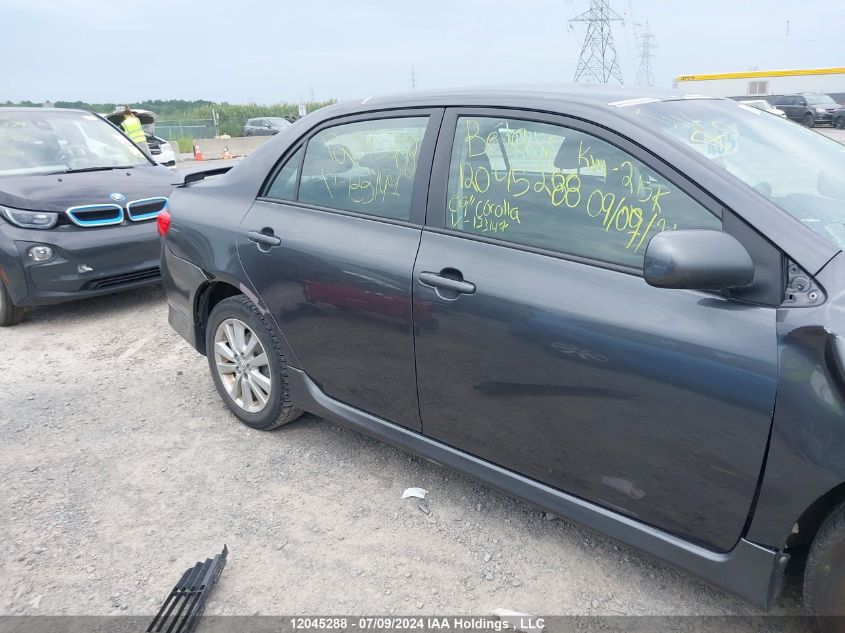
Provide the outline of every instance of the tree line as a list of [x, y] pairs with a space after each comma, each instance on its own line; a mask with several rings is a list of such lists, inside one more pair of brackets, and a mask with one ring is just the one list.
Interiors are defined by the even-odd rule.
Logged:
[[[247, 119], [265, 116], [298, 117], [298, 104], [287, 102], [272, 104], [231, 104], [227, 102], [216, 102], [205, 100], [175, 100], [150, 100], [127, 104], [123, 102], [119, 103], [91, 103], [79, 101], [59, 101], [53, 102], [54, 107], [81, 109], [107, 114], [128, 104], [134, 109], [154, 111], [160, 121], [191, 121], [212, 119], [212, 107], [218, 118], [218, 130], [221, 135], [239, 136]], [[7, 101], [3, 106], [30, 107], [38, 107], [43, 104], [30, 101], [13, 102]], [[306, 103], [307, 111], [310, 112], [335, 102], [333, 99], [328, 101]]]

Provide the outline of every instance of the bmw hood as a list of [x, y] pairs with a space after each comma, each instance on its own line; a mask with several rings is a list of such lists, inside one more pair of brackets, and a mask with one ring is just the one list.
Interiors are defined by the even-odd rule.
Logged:
[[64, 212], [68, 207], [92, 204], [115, 203], [123, 205], [127, 201], [160, 196], [169, 196], [172, 190], [172, 172], [165, 167], [140, 166], [129, 169], [47, 175], [31, 175], [0, 178], [0, 204], [20, 209], [37, 211]]

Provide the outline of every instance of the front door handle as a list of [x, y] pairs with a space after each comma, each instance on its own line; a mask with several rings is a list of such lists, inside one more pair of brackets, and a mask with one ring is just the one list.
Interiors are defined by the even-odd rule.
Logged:
[[267, 232], [249, 231], [246, 235], [249, 240], [261, 245], [269, 247], [277, 246], [281, 246], [281, 239], [273, 234], [272, 230], [264, 229]]
[[440, 274], [432, 272], [421, 272], [418, 277], [420, 282], [426, 285], [463, 294], [471, 294], [475, 292], [476, 288], [475, 284], [466, 281], [444, 276]]

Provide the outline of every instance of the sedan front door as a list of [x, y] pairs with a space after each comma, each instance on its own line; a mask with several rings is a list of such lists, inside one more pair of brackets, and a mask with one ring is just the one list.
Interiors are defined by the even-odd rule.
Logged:
[[671, 228], [722, 228], [721, 209], [677, 174], [667, 177], [653, 168], [640, 149], [597, 128], [555, 117], [487, 111], [447, 112], [435, 161], [428, 217], [414, 271], [414, 307], [418, 317], [415, 337], [420, 408], [425, 434], [514, 471], [717, 550], [729, 550], [738, 540], [748, 515], [763, 462], [774, 404], [776, 377], [775, 309], [702, 292], [651, 288], [642, 278], [643, 251], [653, 234]]

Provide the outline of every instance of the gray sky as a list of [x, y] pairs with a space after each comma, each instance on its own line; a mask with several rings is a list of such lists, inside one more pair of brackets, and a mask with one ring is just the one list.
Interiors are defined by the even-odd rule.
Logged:
[[[308, 100], [312, 86], [317, 99], [341, 99], [410, 90], [411, 65], [415, 66], [419, 89], [490, 84], [571, 82], [584, 34], [584, 24], [570, 29], [568, 20], [587, 8], [589, 0], [424, 0], [416, 2], [389, 0], [249, 0], [150, 0], [129, 4], [113, 0], [0, 0], [0, 19], [5, 27], [0, 43], [0, 100], [82, 100], [92, 102], [127, 102], [156, 98], [201, 98], [236, 103]], [[611, 6], [626, 19], [613, 30], [625, 82], [633, 83], [636, 71], [636, 23], [648, 21], [658, 47], [653, 65], [658, 87], [669, 87], [677, 74], [794, 67], [845, 66], [845, 0], [830, 0], [819, 5], [786, 0], [611, 0]], [[786, 37], [786, 20], [790, 20], [790, 37]]]

